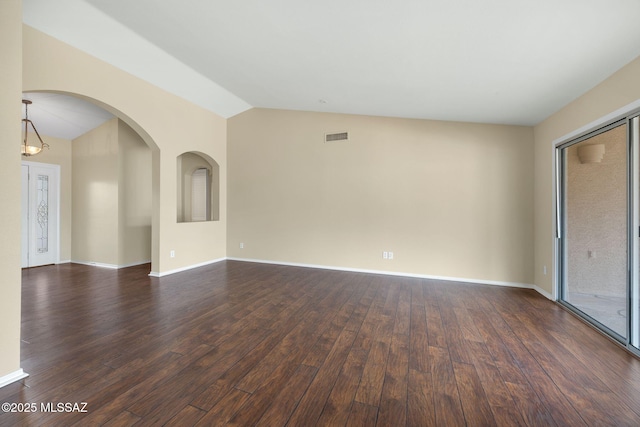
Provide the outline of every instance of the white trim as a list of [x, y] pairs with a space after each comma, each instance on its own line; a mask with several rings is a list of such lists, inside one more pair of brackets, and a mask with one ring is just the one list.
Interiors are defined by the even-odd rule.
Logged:
[[320, 269], [325, 269], [339, 271], [364, 273], [369, 274], [377, 274], [395, 276], [459, 282], [463, 283], [480, 284], [508, 287], [531, 289], [536, 291], [549, 299], [553, 300], [552, 295], [535, 285], [524, 283], [499, 281], [443, 276], [439, 276], [401, 272], [352, 268], [311, 264], [296, 263], [276, 261], [229, 257], [225, 257], [204, 262], [164, 272], [150, 272], [148, 276], [158, 278], [220, 262], [225, 260], [289, 266]]
[[119, 265], [103, 263], [93, 262], [88, 262], [71, 260], [67, 262], [78, 264], [110, 269], [119, 269], [131, 267], [146, 264], [151, 263], [151, 261], [144, 261], [127, 264]]
[[558, 146], [575, 138], [582, 135], [598, 129], [612, 122], [625, 118], [634, 110], [640, 108], [640, 99], [635, 101], [612, 112], [585, 125], [557, 139], [553, 140], [552, 145], [554, 149]]
[[116, 267], [119, 269], [127, 268], [151, 263], [151, 260], [147, 260], [145, 261], [141, 261], [127, 264], [119, 265]]
[[62, 260], [55, 264], [61, 264], [72, 263], [72, 260], [68, 259], [70, 260]]
[[22, 368], [18, 370], [2, 377], [0, 377], [0, 388], [15, 382], [23, 379], [29, 376], [29, 374], [25, 373]]
[[543, 289], [535, 285], [531, 288], [547, 298], [552, 301], [556, 301], [556, 298], [554, 294], [550, 293]]
[[[477, 279], [442, 276], [427, 275], [402, 272], [396, 272], [380, 270], [375, 270], [351, 268], [332, 266], [284, 262], [263, 260], [238, 258], [229, 257], [228, 260], [246, 262], [281, 265], [310, 268], [335, 270], [340, 271], [376, 274], [395, 276], [439, 280], [460, 282], [490, 285], [531, 289], [543, 293], [532, 284], [512, 282], [496, 281]], [[547, 296], [544, 292], [543, 295]]]
[[162, 277], [173, 274], [205, 266], [223, 261], [227, 260], [229, 258], [220, 258], [204, 262], [183, 267], [177, 269], [171, 270], [164, 272], [157, 272], [151, 271], [148, 276], [155, 277]]

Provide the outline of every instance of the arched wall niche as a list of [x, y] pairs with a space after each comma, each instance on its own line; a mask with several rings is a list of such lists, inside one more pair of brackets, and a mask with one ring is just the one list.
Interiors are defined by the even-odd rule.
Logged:
[[177, 172], [177, 223], [211, 221], [219, 221], [220, 217], [220, 167], [214, 159], [205, 153], [192, 151], [180, 154], [177, 158], [176, 168]]

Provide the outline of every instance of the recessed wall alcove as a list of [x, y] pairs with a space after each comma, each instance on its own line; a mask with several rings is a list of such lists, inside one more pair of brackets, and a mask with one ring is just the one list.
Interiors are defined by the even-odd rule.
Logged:
[[219, 167], [218, 163], [206, 154], [197, 152], [185, 152], [177, 157], [177, 223], [192, 222], [219, 221], [219, 202], [220, 186]]

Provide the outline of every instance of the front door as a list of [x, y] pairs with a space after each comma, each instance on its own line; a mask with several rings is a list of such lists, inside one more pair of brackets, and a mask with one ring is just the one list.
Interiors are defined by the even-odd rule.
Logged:
[[32, 162], [23, 162], [22, 167], [22, 268], [58, 263], [58, 232], [59, 226], [58, 222], [59, 190], [59, 166]]

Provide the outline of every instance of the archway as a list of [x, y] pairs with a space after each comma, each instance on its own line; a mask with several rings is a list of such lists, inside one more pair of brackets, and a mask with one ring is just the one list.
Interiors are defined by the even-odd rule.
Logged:
[[[65, 258], [60, 261], [72, 261], [118, 268], [152, 261], [151, 271], [157, 270], [159, 238], [158, 222], [159, 174], [159, 148], [149, 134], [129, 116], [116, 108], [95, 99], [75, 93], [59, 91], [27, 91], [23, 95], [49, 93], [79, 99], [94, 105], [110, 113], [115, 119], [111, 122], [104, 123], [88, 133], [92, 134], [89, 139], [96, 138], [93, 134], [101, 132], [110, 137], [105, 141], [98, 141], [90, 151], [93, 157], [79, 155], [73, 160], [74, 175], [72, 192], [77, 193], [74, 197], [74, 210], [80, 209], [73, 216], [73, 228], [85, 226], [81, 233], [68, 231], [69, 235], [73, 234], [73, 244], [70, 237], [67, 245], [76, 247], [75, 253], [85, 253], [84, 245], [111, 247], [113, 251], [105, 255], [104, 252], [94, 256]], [[114, 217], [116, 228], [112, 242], [96, 242], [100, 237], [86, 232], [92, 225], [91, 220], [87, 225], [78, 221], [82, 215], [76, 215], [84, 212], [80, 204], [92, 198], [93, 209], [85, 209], [99, 212], [103, 218], [94, 219], [93, 223], [104, 222], [104, 218]], [[102, 144], [113, 146], [115, 140], [116, 160], [115, 169], [103, 173], [102, 177], [94, 176], [96, 169], [104, 169], [113, 156], [113, 149], [102, 150], [112, 157], [103, 160], [95, 147], [102, 148]], [[122, 213], [115, 211], [111, 213], [100, 212], [100, 203], [107, 209], [120, 209]], [[80, 162], [84, 163], [84, 176], [77, 174]], [[116, 181], [105, 183], [104, 173], [109, 175]], [[138, 177], [142, 176], [147, 185], [143, 186], [140, 180], [136, 181], [136, 170]], [[135, 207], [129, 209], [127, 203], [137, 203]], [[131, 159], [136, 153], [138, 157], [144, 161]], [[131, 146], [132, 141], [137, 141], [137, 148]], [[123, 185], [127, 179], [134, 184]], [[66, 166], [71, 169], [71, 158]], [[114, 183], [116, 187], [115, 196], [112, 190]], [[141, 154], [140, 146], [146, 153]], [[132, 248], [138, 248], [136, 254]], [[128, 155], [123, 155], [126, 148]], [[73, 143], [74, 147], [82, 145]], [[136, 191], [133, 195], [126, 195]]]

